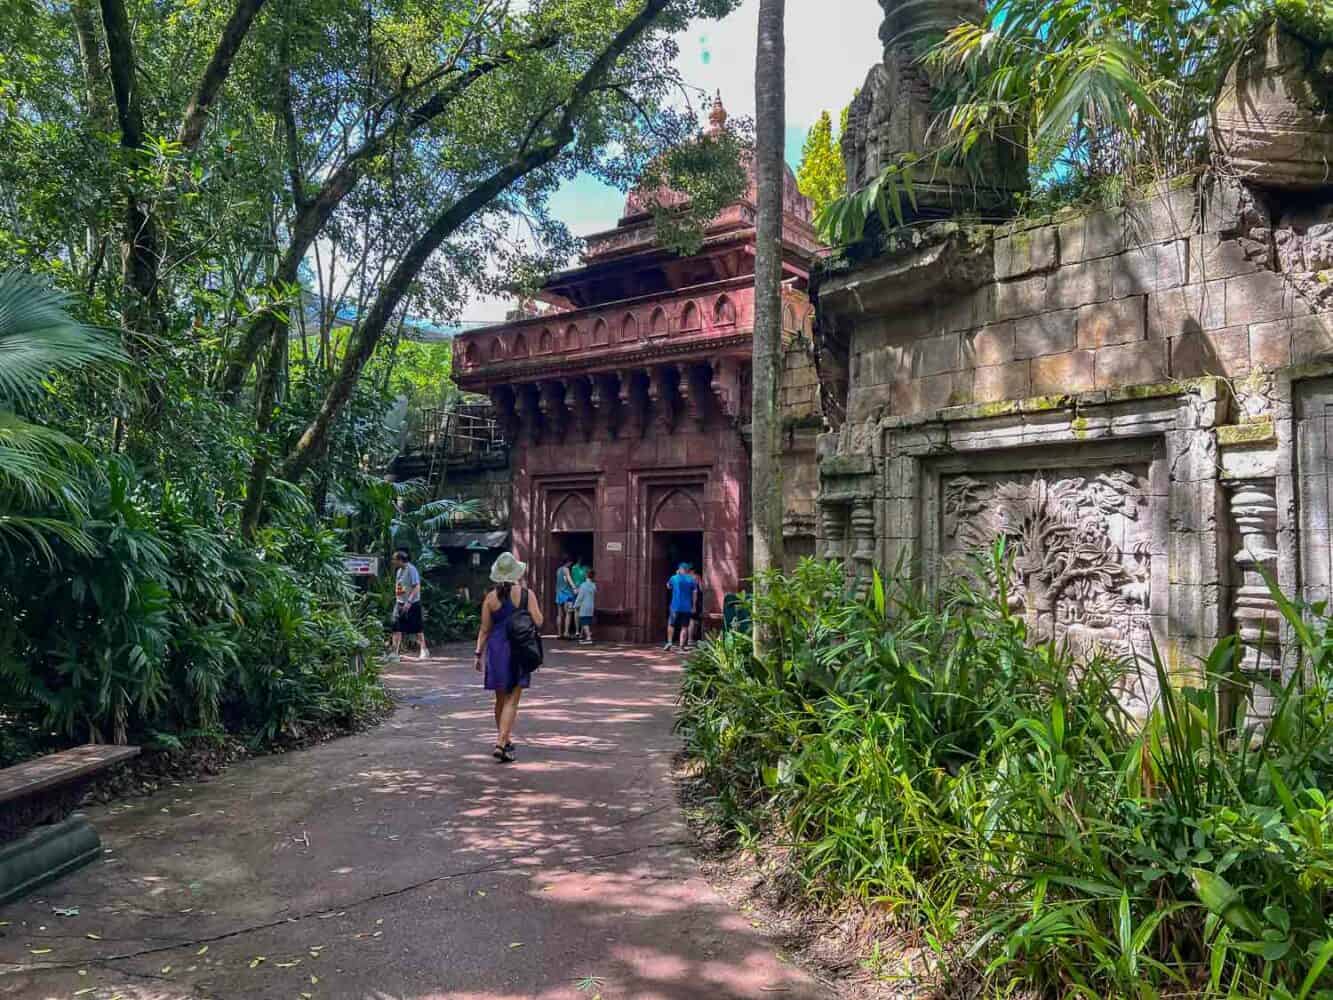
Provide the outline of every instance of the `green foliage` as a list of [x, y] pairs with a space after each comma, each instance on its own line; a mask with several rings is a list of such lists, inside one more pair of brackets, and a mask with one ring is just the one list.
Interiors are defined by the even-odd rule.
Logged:
[[1274, 0], [1274, 11], [1278, 19], [1296, 33], [1321, 46], [1333, 45], [1333, 3], [1328, 0]]
[[53, 539], [59, 575], [31, 556], [7, 565], [6, 587], [0, 588], [0, 612], [7, 624], [0, 636], [0, 705], [18, 718], [30, 718], [66, 739], [124, 740], [155, 731], [209, 731], [221, 726], [251, 734], [260, 744], [297, 736], [310, 727], [347, 723], [377, 708], [382, 703], [369, 637], [378, 633], [368, 609], [358, 607], [343, 571], [341, 540], [312, 519], [309, 506], [298, 500], [265, 530], [260, 553], [194, 522], [188, 510], [170, 496], [157, 501], [126, 460], [109, 459], [90, 496], [84, 530], [94, 546], [90, 553]]
[[[815, 214], [822, 213], [829, 204], [845, 193], [846, 181], [845, 165], [833, 133], [833, 128], [830, 113], [824, 111], [806, 136], [797, 175], [799, 191], [812, 201]], [[843, 116], [845, 122], [846, 114], [845, 110]]]
[[16, 272], [0, 273], [0, 550], [8, 552], [11, 546], [21, 546], [53, 558], [49, 540], [52, 536], [85, 553], [92, 547], [78, 523], [85, 499], [77, 488], [79, 466], [88, 459], [87, 452], [70, 437], [53, 428], [24, 419], [13, 409], [39, 400], [49, 375], [121, 358], [119, 350], [106, 334], [73, 321], [66, 310], [67, 298], [34, 279]]
[[[859, 191], [831, 205], [819, 222], [822, 236], [833, 243], [854, 243], [862, 237], [865, 220], [878, 212], [885, 220], [902, 197], [904, 177], [928, 172], [935, 163], [967, 166], [987, 144], [1015, 144], [1027, 153], [1035, 191], [1056, 190], [1063, 202], [1091, 200], [1148, 180], [1186, 173], [1207, 159], [1207, 132], [1201, 127], [1220, 81], [1239, 45], [1253, 32], [1257, 18], [1272, 13], [1271, 4], [1257, 0], [1194, 0], [1166, 3], [1155, 0], [1073, 3], [1048, 0], [1009, 0], [991, 5], [982, 23], [962, 23], [923, 56], [923, 64], [940, 90], [942, 110], [930, 130], [930, 147], [885, 168], [872, 199]], [[1277, 0], [1296, 19], [1311, 19], [1309, 0]]]
[[[1237, 645], [1224, 639], [1204, 665], [1205, 687], [1176, 689], [1159, 659], [1147, 665], [1097, 659], [1077, 667], [1059, 647], [1029, 645], [1024, 621], [1008, 613], [1006, 559], [999, 549], [977, 575], [1000, 583], [992, 592], [958, 580], [930, 602], [877, 579], [864, 601], [845, 592], [841, 566], [810, 561], [768, 582], [772, 603], [760, 609], [782, 641], [774, 657], [757, 661], [746, 638], [730, 634], [705, 646], [688, 664], [679, 726], [712, 781], [717, 811], [740, 834], [775, 825], [812, 893], [831, 899], [852, 894], [888, 908], [956, 973], [966, 965], [982, 972], [995, 995], [1035, 987], [1042, 995], [1080, 997], [1179, 995], [1279, 998], [1333, 996], [1331, 906], [1333, 809], [1324, 792], [1333, 778], [1333, 636], [1285, 598], [1284, 612], [1300, 637], [1305, 664], [1279, 692], [1277, 715], [1263, 733], [1241, 720], [1239, 732], [1218, 708], [1236, 679]], [[1124, 689], [1144, 687], [1162, 692], [1146, 721], [1133, 719], [1120, 707]]]

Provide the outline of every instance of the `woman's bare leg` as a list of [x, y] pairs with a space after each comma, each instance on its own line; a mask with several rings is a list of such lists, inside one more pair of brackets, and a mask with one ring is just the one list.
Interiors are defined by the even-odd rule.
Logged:
[[[494, 714], [497, 733], [497, 739], [501, 730], [501, 721], [506, 699], [506, 694], [501, 690], [495, 690], [495, 699]], [[502, 740], [498, 740], [499, 745], [504, 745]]]
[[509, 743], [512, 737], [512, 731], [515, 723], [522, 692], [522, 687], [516, 687], [506, 696], [500, 716], [499, 733], [499, 744], [504, 747]]

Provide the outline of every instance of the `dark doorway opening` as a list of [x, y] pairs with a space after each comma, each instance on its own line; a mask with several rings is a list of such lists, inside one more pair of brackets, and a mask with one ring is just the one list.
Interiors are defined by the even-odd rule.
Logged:
[[594, 550], [594, 534], [590, 532], [552, 532], [552, 556], [555, 562], [551, 572], [554, 578], [554, 568], [559, 566], [562, 560], [567, 556], [572, 560], [577, 558], [586, 567], [593, 568]]
[[665, 641], [671, 595], [666, 588], [668, 581], [682, 562], [688, 562], [701, 574], [707, 587], [707, 569], [704, 563], [703, 532], [658, 531], [653, 533], [654, 545], [651, 578], [649, 583], [650, 605], [649, 619], [651, 630], [648, 641]]

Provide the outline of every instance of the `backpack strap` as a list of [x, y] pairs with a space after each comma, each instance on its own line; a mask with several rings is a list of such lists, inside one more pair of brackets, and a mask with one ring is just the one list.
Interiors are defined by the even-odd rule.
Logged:
[[528, 588], [521, 588], [520, 610], [526, 611], [528, 607]]

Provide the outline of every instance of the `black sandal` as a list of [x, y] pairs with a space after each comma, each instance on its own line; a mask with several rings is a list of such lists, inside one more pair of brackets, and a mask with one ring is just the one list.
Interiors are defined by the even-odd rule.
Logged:
[[515, 758], [511, 750], [497, 745], [493, 753], [493, 757], [500, 763], [505, 764], [514, 762]]

